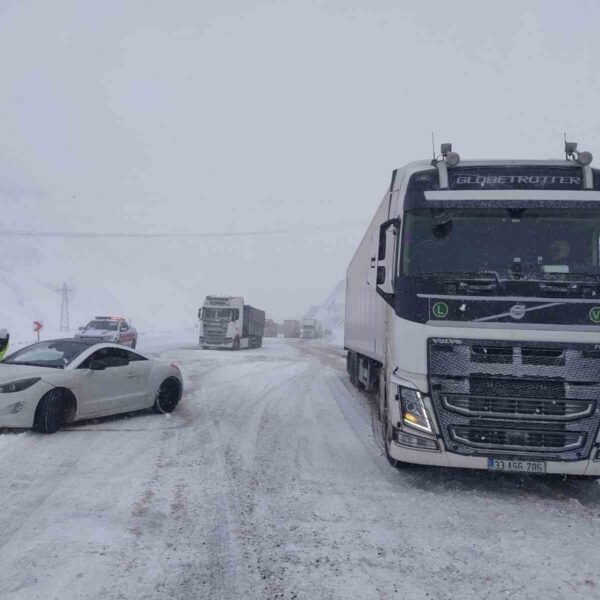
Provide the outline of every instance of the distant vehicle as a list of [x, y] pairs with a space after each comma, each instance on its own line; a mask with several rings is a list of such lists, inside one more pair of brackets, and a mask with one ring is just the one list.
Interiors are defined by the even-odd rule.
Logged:
[[130, 326], [124, 318], [120, 317], [101, 316], [97, 316], [85, 326], [79, 328], [79, 332], [74, 336], [77, 339], [89, 338], [96, 341], [100, 340], [113, 342], [128, 346], [135, 349], [137, 344], [137, 339], [138, 335], [136, 329]]
[[278, 324], [271, 319], [266, 319], [264, 327], [264, 337], [278, 337]]
[[32, 428], [38, 432], [51, 433], [74, 421], [151, 408], [158, 413], [170, 413], [175, 409], [182, 395], [183, 381], [179, 369], [174, 365], [153, 359], [115, 343], [102, 343], [89, 338], [75, 339], [70, 338], [39, 342], [19, 350], [0, 362], [0, 427], [13, 428]]
[[303, 319], [301, 326], [300, 337], [305, 338], [319, 338], [323, 336], [323, 331], [321, 322], [315, 319]]
[[284, 320], [284, 337], [289, 338], [300, 338], [300, 321], [296, 320]]
[[262, 339], [264, 334], [265, 318], [265, 312], [249, 305], [245, 305], [242, 297], [218, 296], [207, 296], [203, 306], [199, 311], [198, 316], [200, 321], [199, 344], [204, 349], [230, 348], [236, 350], [243, 348], [257, 348], [262, 346]]

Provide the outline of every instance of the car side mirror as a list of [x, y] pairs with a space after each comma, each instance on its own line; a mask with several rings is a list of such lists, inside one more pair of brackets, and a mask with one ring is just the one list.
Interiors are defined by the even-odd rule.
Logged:
[[89, 365], [89, 369], [93, 371], [101, 371], [106, 369], [107, 365], [105, 361], [98, 359], [94, 360], [92, 360]]
[[85, 330], [85, 327], [84, 326], [80, 326], [79, 325], [78, 330], [81, 331]]

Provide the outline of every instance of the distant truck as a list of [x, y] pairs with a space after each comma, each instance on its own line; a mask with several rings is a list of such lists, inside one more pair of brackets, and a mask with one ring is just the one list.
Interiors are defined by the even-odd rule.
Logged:
[[278, 324], [274, 320], [270, 319], [266, 319], [264, 329], [264, 337], [270, 337], [270, 338], [278, 336]]
[[284, 329], [284, 338], [299, 338], [301, 330], [300, 321], [296, 320], [285, 320], [283, 325]]
[[321, 322], [315, 319], [303, 319], [301, 326], [300, 337], [305, 338], [319, 338], [323, 336], [323, 330]]
[[88, 338], [123, 344], [132, 348], [136, 348], [138, 335], [136, 329], [129, 325], [124, 318], [116, 316], [97, 316], [86, 325], [79, 328], [79, 332], [75, 334], [74, 338]]
[[245, 305], [242, 297], [220, 296], [207, 296], [202, 307], [197, 314], [200, 322], [199, 331], [199, 345], [205, 349], [229, 348], [236, 350], [243, 348], [257, 348], [262, 346], [262, 339], [264, 334], [265, 318], [265, 312], [249, 305]]

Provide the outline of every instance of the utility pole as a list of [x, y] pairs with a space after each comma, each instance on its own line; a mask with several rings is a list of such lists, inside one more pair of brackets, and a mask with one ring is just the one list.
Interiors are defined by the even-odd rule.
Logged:
[[68, 332], [70, 328], [69, 317], [69, 295], [73, 290], [73, 288], [69, 287], [67, 283], [63, 282], [62, 286], [56, 289], [56, 291], [61, 294], [61, 304], [60, 325], [59, 330], [62, 332]]

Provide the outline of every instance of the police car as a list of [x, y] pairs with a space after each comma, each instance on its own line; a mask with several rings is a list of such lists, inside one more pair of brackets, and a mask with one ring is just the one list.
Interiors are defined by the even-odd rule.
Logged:
[[94, 339], [99, 341], [112, 342], [128, 346], [132, 348], [136, 348], [137, 342], [137, 333], [136, 329], [130, 326], [124, 318], [113, 316], [97, 316], [85, 326], [79, 328], [79, 332], [74, 337], [79, 339], [86, 338]]

